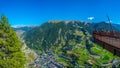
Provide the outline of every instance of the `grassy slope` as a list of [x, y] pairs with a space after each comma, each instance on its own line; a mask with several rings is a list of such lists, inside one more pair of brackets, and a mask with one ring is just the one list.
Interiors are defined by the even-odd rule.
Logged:
[[[73, 40], [70, 40], [69, 42], [69, 46], [73, 46], [73, 50], [72, 48], [72, 50], [67, 50], [64, 56], [65, 58], [58, 57], [59, 55], [63, 55], [65, 53], [61, 51], [65, 49], [63, 48], [59, 46], [59, 47], [55, 49], [55, 53], [56, 53], [58, 58], [57, 62], [61, 63], [62, 64], [67, 67], [74, 67], [74, 64], [73, 66], [72, 61], [76, 61], [78, 63], [78, 67], [83, 67], [87, 64], [88, 66], [92, 65], [94, 67], [100, 67], [104, 66], [104, 63], [109, 63], [109, 65], [106, 65], [106, 67], [112, 67], [112, 64], [110, 64], [114, 58], [117, 58], [115, 59], [120, 60], [120, 58], [116, 56], [113, 55], [113, 54], [99, 46], [99, 45], [94, 43], [89, 40], [89, 45], [92, 46], [90, 49], [91, 52], [95, 54], [94, 55], [89, 53], [88, 49], [87, 51], [86, 43], [84, 39], [86, 36], [81, 32], [79, 32], [79, 35], [81, 35], [83, 40], [79, 43], [77, 43]], [[88, 34], [86, 35], [90, 37], [90, 35]], [[72, 57], [70, 56], [73, 55]], [[76, 45], [74, 46], [72, 45]], [[78, 35], [78, 32], [77, 33]]]

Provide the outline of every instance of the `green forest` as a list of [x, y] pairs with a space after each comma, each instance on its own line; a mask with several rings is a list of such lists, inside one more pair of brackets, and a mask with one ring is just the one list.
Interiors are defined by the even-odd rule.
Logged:
[[7, 17], [4, 15], [2, 15], [0, 19], [0, 68], [24, 68], [25, 61], [24, 54], [21, 50], [22, 46], [19, 40], [17, 35], [16, 34], [14, 30], [9, 23]]

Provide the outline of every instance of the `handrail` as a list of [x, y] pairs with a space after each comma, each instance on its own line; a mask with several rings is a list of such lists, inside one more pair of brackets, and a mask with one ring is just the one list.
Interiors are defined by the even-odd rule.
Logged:
[[93, 31], [93, 36], [96, 35], [104, 36], [111, 37], [115, 38], [120, 39], [120, 32], [111, 32], [99, 31]]

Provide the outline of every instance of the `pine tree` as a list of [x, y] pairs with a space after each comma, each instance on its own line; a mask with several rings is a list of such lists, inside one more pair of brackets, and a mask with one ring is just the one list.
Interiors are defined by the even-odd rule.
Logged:
[[14, 30], [10, 25], [8, 22], [8, 21], [5, 15], [2, 15], [0, 21], [0, 68], [24, 68], [25, 61], [24, 54], [21, 50], [21, 46], [22, 47], [18, 38], [15, 32], [14, 31]]

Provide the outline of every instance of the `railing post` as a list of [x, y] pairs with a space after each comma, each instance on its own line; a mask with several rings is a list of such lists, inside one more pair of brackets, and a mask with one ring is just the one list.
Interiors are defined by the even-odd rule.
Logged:
[[116, 49], [114, 49], [114, 55], [116, 55]]

